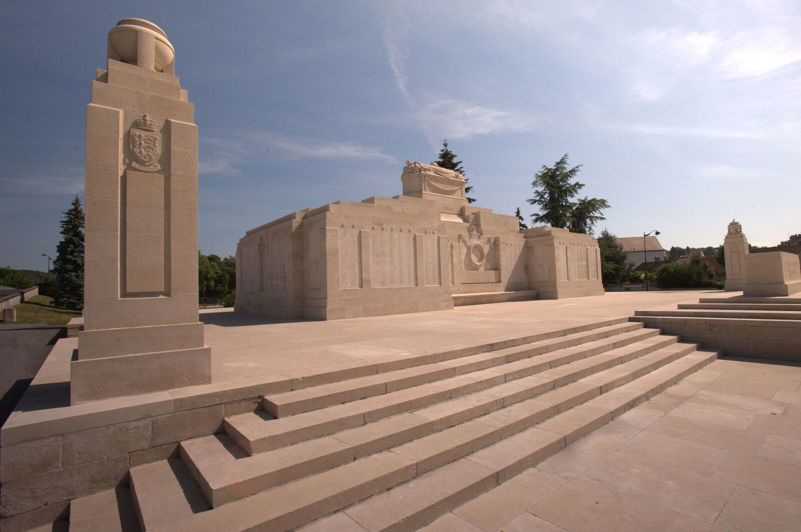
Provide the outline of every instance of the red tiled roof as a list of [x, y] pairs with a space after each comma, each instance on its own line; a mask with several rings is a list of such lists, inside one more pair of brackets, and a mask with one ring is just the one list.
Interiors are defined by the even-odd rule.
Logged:
[[[616, 240], [622, 247], [624, 252], [634, 252], [636, 251], [643, 252], [643, 237], [617, 237]], [[658, 240], [656, 236], [645, 237], [647, 247], [647, 251], [666, 251]]]

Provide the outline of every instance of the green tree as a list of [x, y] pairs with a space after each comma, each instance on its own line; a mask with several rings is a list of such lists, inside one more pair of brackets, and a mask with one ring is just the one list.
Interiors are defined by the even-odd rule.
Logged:
[[532, 186], [534, 190], [534, 196], [526, 201], [538, 208], [539, 212], [532, 215], [533, 223], [545, 223], [557, 228], [567, 228], [574, 232], [593, 234], [594, 227], [597, 222], [605, 219], [602, 215], [603, 210], [611, 207], [605, 199], [584, 197], [576, 202], [575, 198], [585, 185], [575, 179], [581, 168], [581, 164], [570, 168], [568, 164], [568, 154], [564, 154], [551, 168], [543, 164], [541, 169], [535, 176]]
[[572, 210], [568, 227], [571, 232], [593, 234], [595, 225], [600, 221], [606, 219], [602, 215], [602, 211], [610, 207], [607, 200], [599, 198], [591, 198], [585, 197], [577, 201]]
[[223, 258], [215, 254], [205, 255], [199, 251], [198, 260], [198, 280], [199, 300], [204, 303], [222, 303], [233, 302], [235, 287], [235, 258], [231, 256]]
[[474, 188], [469, 184], [469, 179], [465, 175], [461, 160], [458, 160], [456, 155], [449, 147], [447, 140], [443, 140], [442, 148], [439, 151], [437, 160], [432, 163], [444, 168], [456, 171], [463, 176], [465, 176], [465, 193], [468, 203], [473, 203], [477, 200], [469, 195]]
[[520, 230], [528, 229], [528, 225], [525, 222], [525, 220], [520, 211], [521, 210], [518, 206], [515, 212], [515, 215], [518, 220]]
[[602, 262], [602, 270], [603, 284], [608, 286], [613, 283], [622, 284], [628, 277], [632, 266], [627, 262], [627, 258], [622, 247], [618, 242], [615, 236], [604, 228], [597, 240], [599, 245]]
[[6, 266], [5, 268], [0, 268], [0, 286], [4, 286], [13, 288], [24, 289], [29, 288], [35, 284], [37, 284], [29, 277], [19, 271]]
[[84, 267], [84, 231], [85, 219], [80, 200], [76, 195], [61, 224], [61, 231], [62, 239], [57, 248], [57, 255], [52, 267], [56, 280], [54, 290], [53, 301], [56, 306], [80, 311], [83, 307]]
[[672, 246], [669, 250], [667, 260], [672, 261], [679, 259], [681, 256], [689, 254], [689, 248], [686, 248], [678, 246]]
[[689, 288], [713, 286], [713, 277], [712, 273], [703, 257], [697, 255], [693, 255], [688, 262], [670, 262], [663, 265], [656, 273], [656, 279], [657, 283], [660, 288]]

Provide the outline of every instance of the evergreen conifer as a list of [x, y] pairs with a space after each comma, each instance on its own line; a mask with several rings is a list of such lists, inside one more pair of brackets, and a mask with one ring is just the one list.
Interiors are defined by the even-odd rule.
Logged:
[[465, 193], [468, 203], [473, 203], [477, 200], [469, 195], [473, 188], [469, 183], [469, 179], [465, 175], [461, 160], [458, 160], [456, 154], [450, 150], [447, 140], [443, 140], [443, 144], [438, 154], [438, 159], [432, 163], [444, 168], [456, 171], [465, 177]]
[[84, 231], [85, 219], [80, 200], [76, 195], [61, 224], [62, 239], [57, 248], [57, 256], [54, 262], [53, 270], [56, 278], [56, 284], [54, 292], [54, 304], [58, 307], [80, 311], [83, 307], [84, 269]]

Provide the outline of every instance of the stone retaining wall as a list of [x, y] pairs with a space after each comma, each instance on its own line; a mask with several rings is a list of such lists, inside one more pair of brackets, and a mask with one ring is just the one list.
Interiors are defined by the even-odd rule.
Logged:
[[634, 316], [631, 320], [645, 323], [646, 327], [659, 328], [666, 334], [679, 336], [683, 341], [696, 342], [705, 347], [723, 350], [726, 355], [733, 356], [780, 360], [794, 362], [801, 362], [801, 321], [752, 319], [710, 318], [692, 318], [649, 316]]
[[[227, 383], [196, 386], [132, 397], [123, 397], [60, 407], [43, 407], [35, 395], [51, 396], [67, 383], [37, 383], [36, 378], [23, 401], [29, 402], [15, 412], [0, 432], [0, 515], [3, 531], [24, 530], [52, 522], [67, 513], [70, 500], [111, 488], [127, 481], [129, 468], [167, 458], [176, 451], [180, 442], [187, 439], [210, 435], [222, 430], [223, 419], [228, 416], [254, 411], [259, 408], [262, 396], [425, 363], [437, 362], [539, 341], [624, 322], [627, 318], [615, 318], [534, 335], [509, 338], [396, 360], [389, 360], [289, 379], [285, 377], [272, 381]], [[44, 365], [67, 364], [76, 341], [72, 338], [59, 340]], [[52, 372], [52, 368], [43, 367], [38, 376]]]
[[[75, 431], [65, 430], [63, 434], [49, 435], [13, 443], [14, 439], [4, 437], [0, 451], [0, 515], [3, 520], [3, 530], [22, 530], [50, 522], [68, 510], [70, 500], [116, 486], [126, 481], [131, 467], [165, 459], [175, 453], [180, 442], [187, 439], [214, 434], [221, 430], [224, 417], [255, 410], [259, 406], [260, 395], [245, 399], [149, 417], [91, 428], [82, 428], [80, 423], [75, 423]], [[167, 410], [167, 405], [149, 404], [154, 411]]]
[[29, 300], [38, 294], [38, 285], [27, 289], [20, 289], [18, 293], [8, 295], [0, 298], [0, 311], [5, 309], [14, 307], [20, 303]]

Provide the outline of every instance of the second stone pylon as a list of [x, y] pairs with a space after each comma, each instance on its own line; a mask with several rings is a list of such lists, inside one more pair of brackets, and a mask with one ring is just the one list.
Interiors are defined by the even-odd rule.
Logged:
[[79, 335], [77, 356], [71, 363], [71, 403], [170, 389], [211, 382], [211, 351], [204, 343], [203, 324], [198, 321], [197, 166], [198, 131], [194, 121], [194, 107], [174, 73], [175, 50], [160, 26], [142, 19], [123, 19], [109, 33], [107, 70], [98, 70], [86, 116], [86, 201], [84, 329]]

